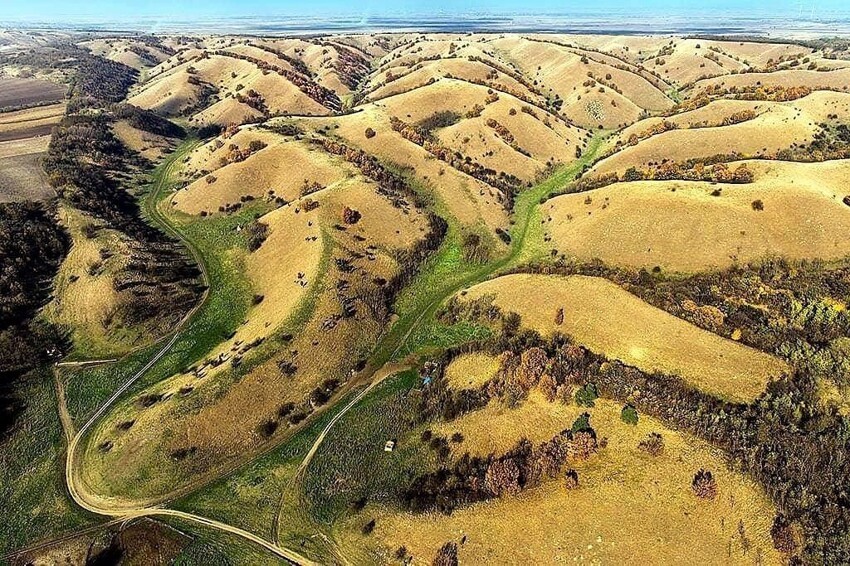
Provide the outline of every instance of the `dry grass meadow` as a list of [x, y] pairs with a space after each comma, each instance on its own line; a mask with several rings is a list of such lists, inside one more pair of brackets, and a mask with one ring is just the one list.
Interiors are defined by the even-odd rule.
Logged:
[[[554, 248], [583, 259], [600, 259], [609, 264], [651, 268], [658, 266], [664, 271], [697, 272], [774, 257], [833, 260], [848, 256], [850, 246], [841, 235], [850, 225], [850, 209], [843, 201], [849, 173], [846, 160], [817, 163], [793, 163], [770, 161], [745, 162], [756, 178], [753, 183], [740, 185], [691, 181], [646, 181], [618, 183], [587, 193], [564, 195], [551, 200], [543, 206], [544, 223]], [[757, 210], [752, 204], [758, 200], [763, 207]]]
[[[812, 521], [810, 509], [780, 501], [746, 469], [730, 469], [724, 451], [690, 434], [704, 414], [683, 425], [640, 414], [636, 426], [620, 420], [621, 402], [600, 398], [592, 408], [545, 400], [537, 390], [515, 407], [492, 399], [483, 408], [429, 413], [419, 403], [427, 382], [413, 372], [453, 347], [461, 349], [444, 370], [449, 393], [478, 388], [497, 375], [505, 357], [485, 354], [472, 341], [503, 340], [525, 349], [501, 328], [462, 320], [450, 325], [435, 314], [454, 296], [462, 303], [485, 297], [546, 340], [563, 334], [590, 351], [647, 373], [664, 373], [705, 403], [729, 401], [770, 434], [779, 422], [807, 434], [834, 416], [810, 413], [796, 380], [805, 372], [833, 399], [847, 398], [841, 349], [847, 324], [844, 270], [831, 282], [801, 277], [801, 293], [779, 287], [778, 279], [845, 267], [850, 247], [850, 65], [843, 51], [826, 45], [633, 35], [409, 33], [269, 37], [229, 35], [146, 36], [94, 34], [79, 38], [78, 47], [134, 70], [126, 102], [175, 122], [190, 132], [184, 142], [146, 131], [139, 116], [110, 122], [116, 145], [161, 167], [115, 172], [139, 200], [145, 220], [168, 230], [204, 268], [209, 288], [168, 351], [85, 432], [76, 461], [80, 489], [105, 506], [178, 505], [175, 498], [235, 486], [227, 504], [251, 526], [275, 517], [261, 534], [323, 563], [341, 562], [340, 552], [356, 563], [399, 563], [392, 554], [403, 545], [415, 564], [429, 564], [442, 543], [458, 542], [460, 564], [782, 564], [769, 532], [777, 512]], [[122, 297], [114, 282], [132, 254], [120, 233], [59, 197], [59, 220], [73, 242], [41, 316], [66, 330], [78, 358], [121, 357], [115, 365], [65, 374], [76, 425], [149, 360], [155, 338], [143, 328], [117, 328], [112, 321]], [[403, 512], [398, 496], [422, 471], [450, 465], [464, 454], [502, 454], [523, 437], [540, 443], [569, 427], [586, 409], [605, 448], [576, 467], [580, 487], [568, 490], [562, 477], [513, 495], [459, 507], [450, 514]], [[0, 201], [57, 197], [41, 166], [53, 130], [69, 107], [56, 73], [11, 63], [0, 72]], [[751, 270], [722, 308], [735, 312], [740, 328], [730, 340], [647, 303], [606, 278], [617, 269], [642, 285], [732, 277], [730, 269]], [[334, 491], [381, 484], [359, 507], [289, 509], [284, 503], [317, 497], [304, 487], [369, 443], [398, 440], [395, 452], [361, 453], [376, 477], [339, 479]], [[438, 435], [460, 434], [445, 461], [426, 451], [418, 437], [426, 427]], [[713, 501], [696, 498], [690, 482], [700, 467], [714, 472], [720, 494]], [[358, 404], [346, 405], [368, 382], [400, 367], [412, 372], [368, 391]], [[664, 454], [651, 457], [637, 446], [652, 431], [664, 436]], [[316, 439], [316, 459], [279, 491]], [[751, 173], [719, 180], [708, 175], [716, 165]], [[326, 423], [345, 427], [346, 445], [332, 445], [340, 429], [319, 436]], [[581, 264], [594, 275], [543, 275]], [[708, 301], [720, 291], [683, 287]], [[377, 520], [370, 534], [362, 530], [366, 513]], [[797, 499], [828, 498], [820, 488]], [[776, 259], [772, 272], [753, 266]], [[310, 540], [291, 534], [313, 528]]]
[[[578, 343], [598, 353], [650, 372], [657, 371], [677, 375], [703, 390], [727, 398], [742, 401], [751, 401], [760, 395], [768, 382], [786, 370], [786, 365], [777, 358], [721, 337], [692, 325], [646, 303], [605, 279], [581, 276], [564, 277], [518, 274], [501, 277], [471, 288], [463, 298], [470, 299], [491, 295], [495, 296], [494, 303], [504, 311], [518, 313], [522, 318], [522, 324], [546, 336], [556, 332], [570, 336]], [[559, 308], [564, 308], [563, 324], [556, 325], [556, 314]]]
[[[590, 421], [600, 437], [608, 438], [608, 445], [588, 461], [574, 466], [579, 476], [579, 488], [568, 490], [558, 478], [526, 492], [458, 510], [449, 515], [388, 512], [378, 514], [374, 536], [382, 543], [384, 557], [404, 545], [416, 564], [429, 564], [437, 549], [446, 541], [458, 542], [460, 562], [513, 564], [575, 562], [604, 563], [679, 563], [685, 558], [698, 564], [782, 564], [784, 559], [773, 549], [769, 534], [772, 506], [757, 485], [727, 468], [722, 454], [695, 438], [667, 429], [662, 423], [642, 415], [636, 427], [620, 421], [620, 405], [600, 399], [590, 411]], [[493, 405], [441, 426], [440, 433], [462, 432], [465, 439], [454, 451], [484, 455], [505, 450], [522, 437], [542, 442], [567, 427], [586, 409], [549, 403], [535, 394], [515, 410]], [[699, 500], [689, 488], [694, 472], [701, 468], [710, 469], [717, 478], [719, 494], [714, 501]], [[636, 447], [650, 432], [659, 432], [664, 439], [664, 454], [653, 458]]]

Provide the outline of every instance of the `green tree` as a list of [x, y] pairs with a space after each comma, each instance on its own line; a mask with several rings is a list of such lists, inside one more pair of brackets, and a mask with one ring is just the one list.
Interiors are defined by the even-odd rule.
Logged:
[[628, 404], [622, 408], [621, 413], [621, 420], [625, 423], [632, 425], [637, 425], [639, 418], [637, 411], [632, 405]]
[[594, 407], [594, 401], [599, 397], [598, 390], [595, 384], [591, 383], [590, 382], [576, 391], [575, 396], [576, 403], [580, 406], [589, 407]]

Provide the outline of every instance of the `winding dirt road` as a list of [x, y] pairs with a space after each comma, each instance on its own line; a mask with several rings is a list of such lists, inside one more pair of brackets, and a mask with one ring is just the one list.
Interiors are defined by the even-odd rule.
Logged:
[[[60, 419], [68, 443], [65, 464], [65, 481], [70, 496], [78, 506], [93, 514], [115, 518], [110, 524], [140, 517], [171, 517], [191, 522], [231, 534], [260, 546], [277, 556], [291, 563], [306, 566], [317, 564], [295, 551], [266, 540], [250, 532], [219, 521], [181, 511], [157, 507], [130, 507], [118, 505], [108, 500], [86, 492], [77, 467], [77, 451], [86, 433], [117, 400], [171, 350], [188, 322], [206, 300], [208, 295], [206, 290], [200, 302], [181, 320], [173, 331], [173, 335], [150, 359], [143, 367], [128, 379], [109, 397], [78, 431], [74, 432], [73, 423], [65, 402], [64, 386], [58, 373], [58, 368], [54, 368]], [[205, 287], [209, 287], [209, 277], [201, 256], [194, 247], [155, 210], [157, 197], [167, 186], [176, 163], [184, 152], [176, 151], [164, 165], [163, 171], [157, 178], [152, 192], [154, 204], [152, 212], [170, 233], [185, 243], [199, 265]], [[53, 544], [60, 539], [53, 539]]]

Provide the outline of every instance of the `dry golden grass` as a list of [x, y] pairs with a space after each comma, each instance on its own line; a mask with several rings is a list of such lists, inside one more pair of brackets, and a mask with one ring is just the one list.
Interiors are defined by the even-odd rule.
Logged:
[[501, 367], [501, 362], [499, 358], [482, 352], [463, 354], [453, 359], [446, 369], [445, 376], [450, 387], [454, 389], [475, 389], [493, 378]]
[[185, 161], [185, 165], [182, 172], [183, 178], [192, 179], [203, 171], [210, 172], [217, 170], [221, 165], [220, 161], [231, 153], [230, 145], [234, 145], [239, 149], [245, 152], [251, 142], [256, 140], [271, 145], [281, 142], [281, 138], [273, 133], [255, 127], [242, 127], [229, 138], [217, 137], [194, 149]]
[[492, 54], [492, 50], [487, 42], [493, 36], [459, 36], [451, 34], [430, 34], [423, 39], [413, 36], [402, 38], [398, 47], [386, 55], [378, 65], [378, 71], [383, 72], [392, 67], [400, 69], [413, 67], [424, 59], [437, 57], [467, 59], [471, 57], [478, 57], [490, 62], [497, 62], [498, 58]]
[[[661, 111], [670, 108], [674, 103], [636, 66], [629, 66], [624, 60], [596, 51], [582, 49], [585, 45], [570, 36], [553, 37], [547, 33], [528, 36], [538, 41], [534, 42], [512, 36], [491, 41], [507, 57], [519, 65], [528, 75], [536, 78], [543, 77], [542, 85], [545, 90], [550, 88], [563, 96], [573, 88], [580, 89], [590, 73], [596, 78], [617, 87], [625, 97], [639, 107], [652, 111]], [[555, 65], [561, 65], [577, 71], [565, 76], [561, 74], [536, 68], [533, 62], [515, 54], [519, 50], [538, 60], [538, 66], [547, 67], [539, 61], [543, 61], [549, 55]], [[577, 59], [581, 63], [580, 67], [574, 67]], [[582, 57], [587, 59], [586, 63], [581, 62]], [[572, 80], [572, 86], [567, 82]], [[554, 45], [560, 43], [565, 45]]]
[[528, 398], [516, 407], [510, 408], [497, 401], [493, 401], [484, 408], [466, 414], [460, 418], [452, 421], [438, 423], [430, 428], [436, 434], [449, 437], [455, 432], [460, 432], [464, 438], [463, 443], [454, 447], [455, 456], [459, 456], [468, 451], [471, 455], [484, 456], [492, 453], [501, 454], [511, 449], [520, 438], [527, 438], [536, 444], [550, 440], [556, 434], [571, 426], [575, 419], [588, 409], [581, 407], [548, 402], [538, 390], [534, 389], [529, 394]]
[[720, 99], [692, 111], [684, 112], [667, 117], [651, 117], [637, 122], [618, 132], [615, 139], [624, 143], [628, 141], [629, 137], [633, 134], [641, 137], [653, 127], [657, 126], [666, 121], [675, 124], [681, 129], [704, 127], [720, 127], [724, 120], [739, 112], [751, 110], [758, 115], [762, 114], [779, 104], [774, 102]]
[[118, 139], [128, 148], [133, 151], [154, 162], [161, 158], [174, 147], [173, 141], [168, 138], [138, 129], [132, 126], [126, 121], [121, 120], [112, 125], [113, 132]]
[[212, 104], [203, 110], [195, 114], [189, 119], [189, 123], [194, 125], [217, 124], [223, 126], [234, 123], [239, 124], [255, 121], [262, 118], [262, 113], [246, 104], [239, 102], [235, 97], [227, 97]]
[[[739, 153], [749, 158], [769, 155], [792, 146], [810, 143], [819, 129], [818, 124], [825, 122], [828, 114], [850, 115], [850, 94], [827, 92], [816, 92], [799, 100], [783, 103], [749, 103], [758, 114], [756, 118], [733, 125], [691, 129], [676, 129], [652, 136], [633, 146], [629, 146], [600, 162], [593, 168], [592, 172], [601, 174], [615, 171], [621, 173], [630, 167], [646, 168], [650, 163], [659, 163], [663, 161], [683, 162], [689, 159], [707, 158], [713, 155]], [[738, 109], [742, 106], [739, 102], [720, 101], [670, 120], [683, 126], [704, 121], [715, 121], [730, 116], [732, 108]], [[625, 141], [631, 134], [645, 132], [658, 119], [652, 119], [635, 125], [619, 137]]]
[[261, 115], [257, 110], [234, 99], [237, 93], [244, 94], [253, 89], [262, 96], [271, 114], [287, 113], [313, 115], [323, 115], [329, 113], [326, 108], [308, 96], [286, 79], [276, 73], [264, 74], [254, 63], [223, 55], [210, 55], [207, 59], [197, 60], [187, 53], [173, 57], [167, 62], [151, 70], [150, 79], [140, 86], [129, 100], [133, 104], [168, 115], [178, 114], [198, 103], [200, 87], [189, 83], [190, 77], [206, 82], [218, 91], [218, 99], [209, 106], [198, 110], [190, 119], [190, 123], [204, 124], [211, 123], [223, 125], [242, 122]]
[[781, 86], [785, 87], [806, 86], [813, 89], [826, 88], [846, 91], [850, 82], [850, 68], [841, 68], [836, 70], [821, 72], [798, 69], [777, 71], [768, 73], [746, 73], [712, 78], [696, 82], [693, 88], [695, 92], [711, 85], [719, 85], [725, 88], [740, 87], [754, 87], [761, 86], [768, 87]]
[[[514, 175], [525, 181], [533, 181], [550, 165], [570, 162], [575, 159], [575, 147], [584, 145], [585, 130], [565, 124], [542, 109], [534, 107], [509, 95], [500, 94], [499, 100], [486, 106], [480, 117], [463, 119], [456, 124], [439, 130], [437, 134], [441, 143], [470, 157], [486, 167]], [[507, 129], [513, 137], [515, 146], [531, 155], [525, 154], [511, 146], [509, 142], [500, 137], [493, 128], [487, 125], [488, 120], [494, 120]], [[535, 111], [536, 117], [520, 110], [525, 106]]]
[[[763, 392], [767, 383], [786, 369], [785, 364], [774, 357], [708, 332], [648, 304], [614, 284], [602, 278], [578, 276], [566, 277], [522, 274], [501, 277], [472, 287], [464, 298], [471, 299], [491, 294], [495, 296], [494, 303], [506, 312], [512, 311], [521, 315], [523, 325], [547, 336], [557, 332], [571, 336], [577, 342], [595, 352], [650, 372], [657, 371], [677, 375], [702, 390], [731, 400], [751, 401]], [[561, 325], [554, 324], [558, 308], [564, 308], [564, 319]]]
[[374, 105], [383, 108], [388, 115], [395, 116], [407, 122], [417, 122], [432, 115], [437, 112], [449, 110], [464, 115], [476, 105], [484, 106], [488, 95], [488, 87], [452, 79], [442, 79], [436, 83], [383, 99]]
[[134, 40], [130, 38], [99, 38], [93, 40], [82, 42], [81, 45], [87, 48], [94, 54], [126, 65], [139, 70], [154, 66], [149, 60], [130, 50], [130, 47], [143, 49], [157, 64], [162, 62], [169, 58], [168, 54], [153, 46], [148, 45], [143, 42]]
[[343, 96], [351, 92], [349, 88], [341, 82], [336, 66], [339, 61], [339, 54], [332, 38], [323, 43], [313, 42], [295, 38], [261, 39], [251, 43], [266, 45], [283, 52], [289, 56], [302, 60], [314, 74], [317, 83], [336, 92], [339, 96]]
[[[333, 132], [348, 143], [372, 154], [387, 163], [393, 163], [410, 168], [417, 178], [434, 191], [437, 197], [453, 216], [465, 225], [474, 226], [482, 224], [492, 229], [507, 226], [507, 214], [499, 198], [499, 193], [488, 185], [453, 168], [432, 156], [421, 147], [404, 139], [401, 135], [391, 129], [388, 118], [394, 115], [406, 120], [407, 112], [399, 113], [385, 110], [385, 101], [363, 106], [363, 111], [329, 120], [312, 120], [307, 126], [317, 126], [327, 124], [339, 125]], [[370, 139], [365, 136], [365, 128], [371, 128], [379, 134]], [[441, 82], [429, 88], [441, 86]]]
[[489, 78], [493, 68], [482, 62], [456, 58], [424, 62], [421, 68], [410, 68], [402, 66], [397, 66], [385, 68], [372, 79], [372, 84], [381, 84], [385, 82], [390, 72], [398, 78], [377, 88], [369, 94], [369, 100], [376, 100], [408, 91], [426, 84], [431, 80], [435, 80], [452, 77], [472, 81], [485, 81], [495, 89], [512, 93], [520, 93], [535, 100], [536, 95], [525, 86], [512, 77], [498, 72], [496, 78]]
[[[673, 102], [664, 103], [662, 94], [644, 79], [604, 64], [594, 62], [582, 63], [582, 55], [564, 46], [512, 37], [492, 42], [509, 61], [519, 66], [525, 74], [542, 84], [544, 93], [559, 95], [564, 102], [561, 111], [580, 126], [588, 128], [614, 128], [624, 126], [638, 120], [643, 104], [648, 108], [668, 108]], [[584, 83], [589, 80], [587, 72], [592, 72], [600, 80], [611, 74], [613, 83], [636, 98], [631, 99], [616, 92], [611, 88], [598, 85], [585, 87]]]
[[743, 63], [722, 52], [712, 52], [699, 41], [691, 40], [675, 40], [672, 44], [674, 53], [659, 57], [653, 56], [645, 63], [647, 68], [657, 73], [670, 82], [681, 85], [691, 83], [703, 77], [709, 76], [726, 75], [734, 71], [740, 72], [748, 67]]
[[[704, 76], [729, 75], [732, 71], [765, 66], [769, 60], [801, 53], [812, 53], [811, 49], [795, 45], [745, 42], [684, 39], [665, 36], [567, 35], [547, 36], [555, 40], [606, 52], [637, 65], [644, 65], [668, 82], [683, 85]], [[661, 57], [663, 64], [656, 63], [660, 50], [667, 45], [673, 47], [673, 54]], [[705, 57], [711, 53], [717, 56], [718, 63]]]
[[757, 67], [765, 66], [771, 59], [778, 60], [782, 57], [787, 57], [799, 54], [807, 54], [812, 53], [811, 49], [795, 44], [747, 42], [706, 40], [684, 40], [690, 44], [700, 43], [703, 49], [717, 47], [724, 53], [748, 62], [750, 66]]
[[[608, 263], [649, 268], [658, 266], [671, 271], [692, 272], [749, 262], [768, 256], [780, 256], [796, 259], [812, 258], [835, 259], [850, 255], [850, 243], [842, 236], [850, 226], [850, 209], [842, 203], [850, 175], [845, 161], [806, 164], [769, 161], [745, 162], [755, 175], [755, 182], [743, 185], [730, 185], [677, 181], [648, 181], [616, 184], [586, 193], [564, 195], [551, 200], [542, 209], [553, 248], [584, 259], [599, 258]], [[762, 200], [764, 210], [754, 210], [753, 203]], [[711, 196], [715, 190], [721, 190], [720, 196]]]
[[[509, 496], [454, 511], [450, 516], [439, 514], [418, 515], [375, 508], [377, 522], [373, 535], [384, 548], [372, 557], [386, 563], [397, 547], [406, 546], [415, 564], [429, 564], [440, 545], [450, 540], [458, 542], [460, 564], [516, 564], [582, 562], [605, 564], [645, 563], [662, 564], [753, 564], [782, 564], [784, 559], [773, 549], [769, 532], [774, 509], [762, 490], [750, 480], [728, 469], [721, 452], [690, 436], [666, 428], [662, 423], [642, 415], [636, 427], [620, 422], [620, 405], [599, 399], [591, 412], [591, 423], [600, 437], [607, 437], [609, 445], [587, 461], [574, 466], [579, 474], [579, 488], [567, 491], [560, 480], [552, 480], [514, 497]], [[525, 434], [541, 441], [568, 427], [585, 408], [549, 404], [535, 396], [515, 411], [492, 406], [460, 418], [445, 429], [462, 431], [466, 439], [454, 452], [467, 451], [483, 454], [509, 446]], [[700, 468], [711, 469], [718, 483], [719, 497], [710, 501], [698, 499], [689, 488], [694, 474]], [[656, 458], [641, 452], [636, 445], [651, 432], [662, 433], [666, 451]], [[365, 544], [354, 523], [346, 536], [348, 544]], [[487, 432], [495, 430], [495, 441]]]
[[[234, 137], [224, 141], [224, 146], [210, 153], [215, 146], [210, 144], [197, 150], [190, 158], [190, 163], [200, 171], [205, 170], [212, 171], [211, 176], [202, 176], [183, 189], [177, 192], [172, 199], [178, 209], [189, 214], [198, 214], [202, 211], [217, 212], [220, 206], [239, 202], [241, 197], [246, 196], [262, 199], [269, 196], [269, 191], [274, 191], [274, 196], [284, 198], [288, 203], [300, 197], [305, 184], [317, 183], [325, 188], [355, 176], [355, 170], [348, 164], [304, 143], [285, 140], [276, 135], [250, 130], [242, 130]], [[270, 145], [245, 160], [219, 168], [218, 160], [228, 154], [231, 142], [244, 149], [252, 139], [261, 139]], [[215, 178], [213, 182], [208, 182], [208, 178]]]
[[[145, 495], [161, 494], [189, 478], [257, 446], [266, 440], [259, 431], [260, 424], [276, 416], [278, 408], [288, 400], [300, 404], [319, 383], [332, 377], [344, 381], [354, 360], [371, 346], [385, 327], [370, 317], [365, 301], [358, 304], [356, 317], [339, 319], [340, 300], [336, 283], [341, 278], [350, 279], [354, 276], [339, 271], [332, 260], [323, 279], [319, 280], [323, 248], [334, 247], [334, 257], [350, 257], [348, 249], [363, 255], [354, 262], [362, 277], [390, 279], [399, 272], [392, 252], [412, 245], [424, 234], [425, 218], [419, 211], [395, 209], [388, 200], [375, 194], [375, 187], [358, 176], [312, 195], [321, 204], [315, 211], [295, 213], [298, 202], [277, 209], [260, 219], [270, 225], [270, 234], [259, 250], [250, 254], [234, 252], [231, 261], [242, 263], [255, 293], [263, 295], [263, 301], [249, 309], [245, 322], [233, 337], [222, 342], [206, 359], [222, 356], [226, 363], [214, 368], [205, 363], [198, 366], [197, 371], [173, 376], [152, 388], [166, 398], [145, 410], [128, 403], [115, 412], [96, 434], [93, 447], [108, 439], [115, 445], [105, 454], [92, 449], [88, 452], [84, 479], [96, 492], [114, 496], [129, 491]], [[315, 299], [315, 309], [289, 343], [235, 381], [226, 376], [232, 360], [244, 345], [260, 338], [269, 338], [310, 296]], [[341, 222], [342, 207], [351, 204], [363, 215], [360, 221], [342, 232], [331, 227]], [[180, 463], [169, 457], [175, 450], [195, 447], [193, 455]], [[276, 362], [286, 359], [298, 366], [295, 375], [283, 375]], [[118, 432], [117, 423], [134, 420], [131, 430]], [[285, 420], [279, 430], [287, 430]]]
[[[119, 293], [112, 287], [115, 274], [124, 266], [129, 249], [118, 232], [102, 227], [101, 223], [71, 207], [61, 206], [59, 219], [72, 237], [73, 244], [56, 277], [54, 299], [43, 309], [47, 319], [70, 329], [74, 344], [87, 355], [107, 357], [125, 352], [130, 348], [144, 344], [144, 338], [140, 332], [127, 329], [116, 329], [112, 323], [119, 300]], [[97, 237], [90, 239], [83, 234], [83, 227], [89, 224], [100, 227]], [[100, 253], [102, 249], [108, 250], [112, 257], [103, 262]], [[90, 274], [89, 269], [97, 264], [103, 265]]]

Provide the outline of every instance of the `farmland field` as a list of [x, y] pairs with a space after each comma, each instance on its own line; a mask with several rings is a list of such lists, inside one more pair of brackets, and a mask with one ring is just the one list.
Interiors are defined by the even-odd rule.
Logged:
[[676, 34], [542, 33], [531, 24], [523, 33], [465, 31], [320, 33], [142, 33], [3, 30], [0, 37], [0, 502], [12, 518], [0, 527], [0, 563], [289, 564], [540, 564], [557, 563], [850, 564], [847, 441], [850, 389], [850, 48], [845, 40]]
[[10, 110], [58, 102], [64, 97], [66, 89], [62, 85], [39, 79], [9, 78], [0, 78], [0, 110]]
[[0, 112], [0, 202], [27, 200], [45, 200], [55, 195], [49, 184], [42, 165], [42, 160], [48, 147], [51, 131], [63, 116], [65, 104], [52, 104], [46, 106], [6, 112]]

